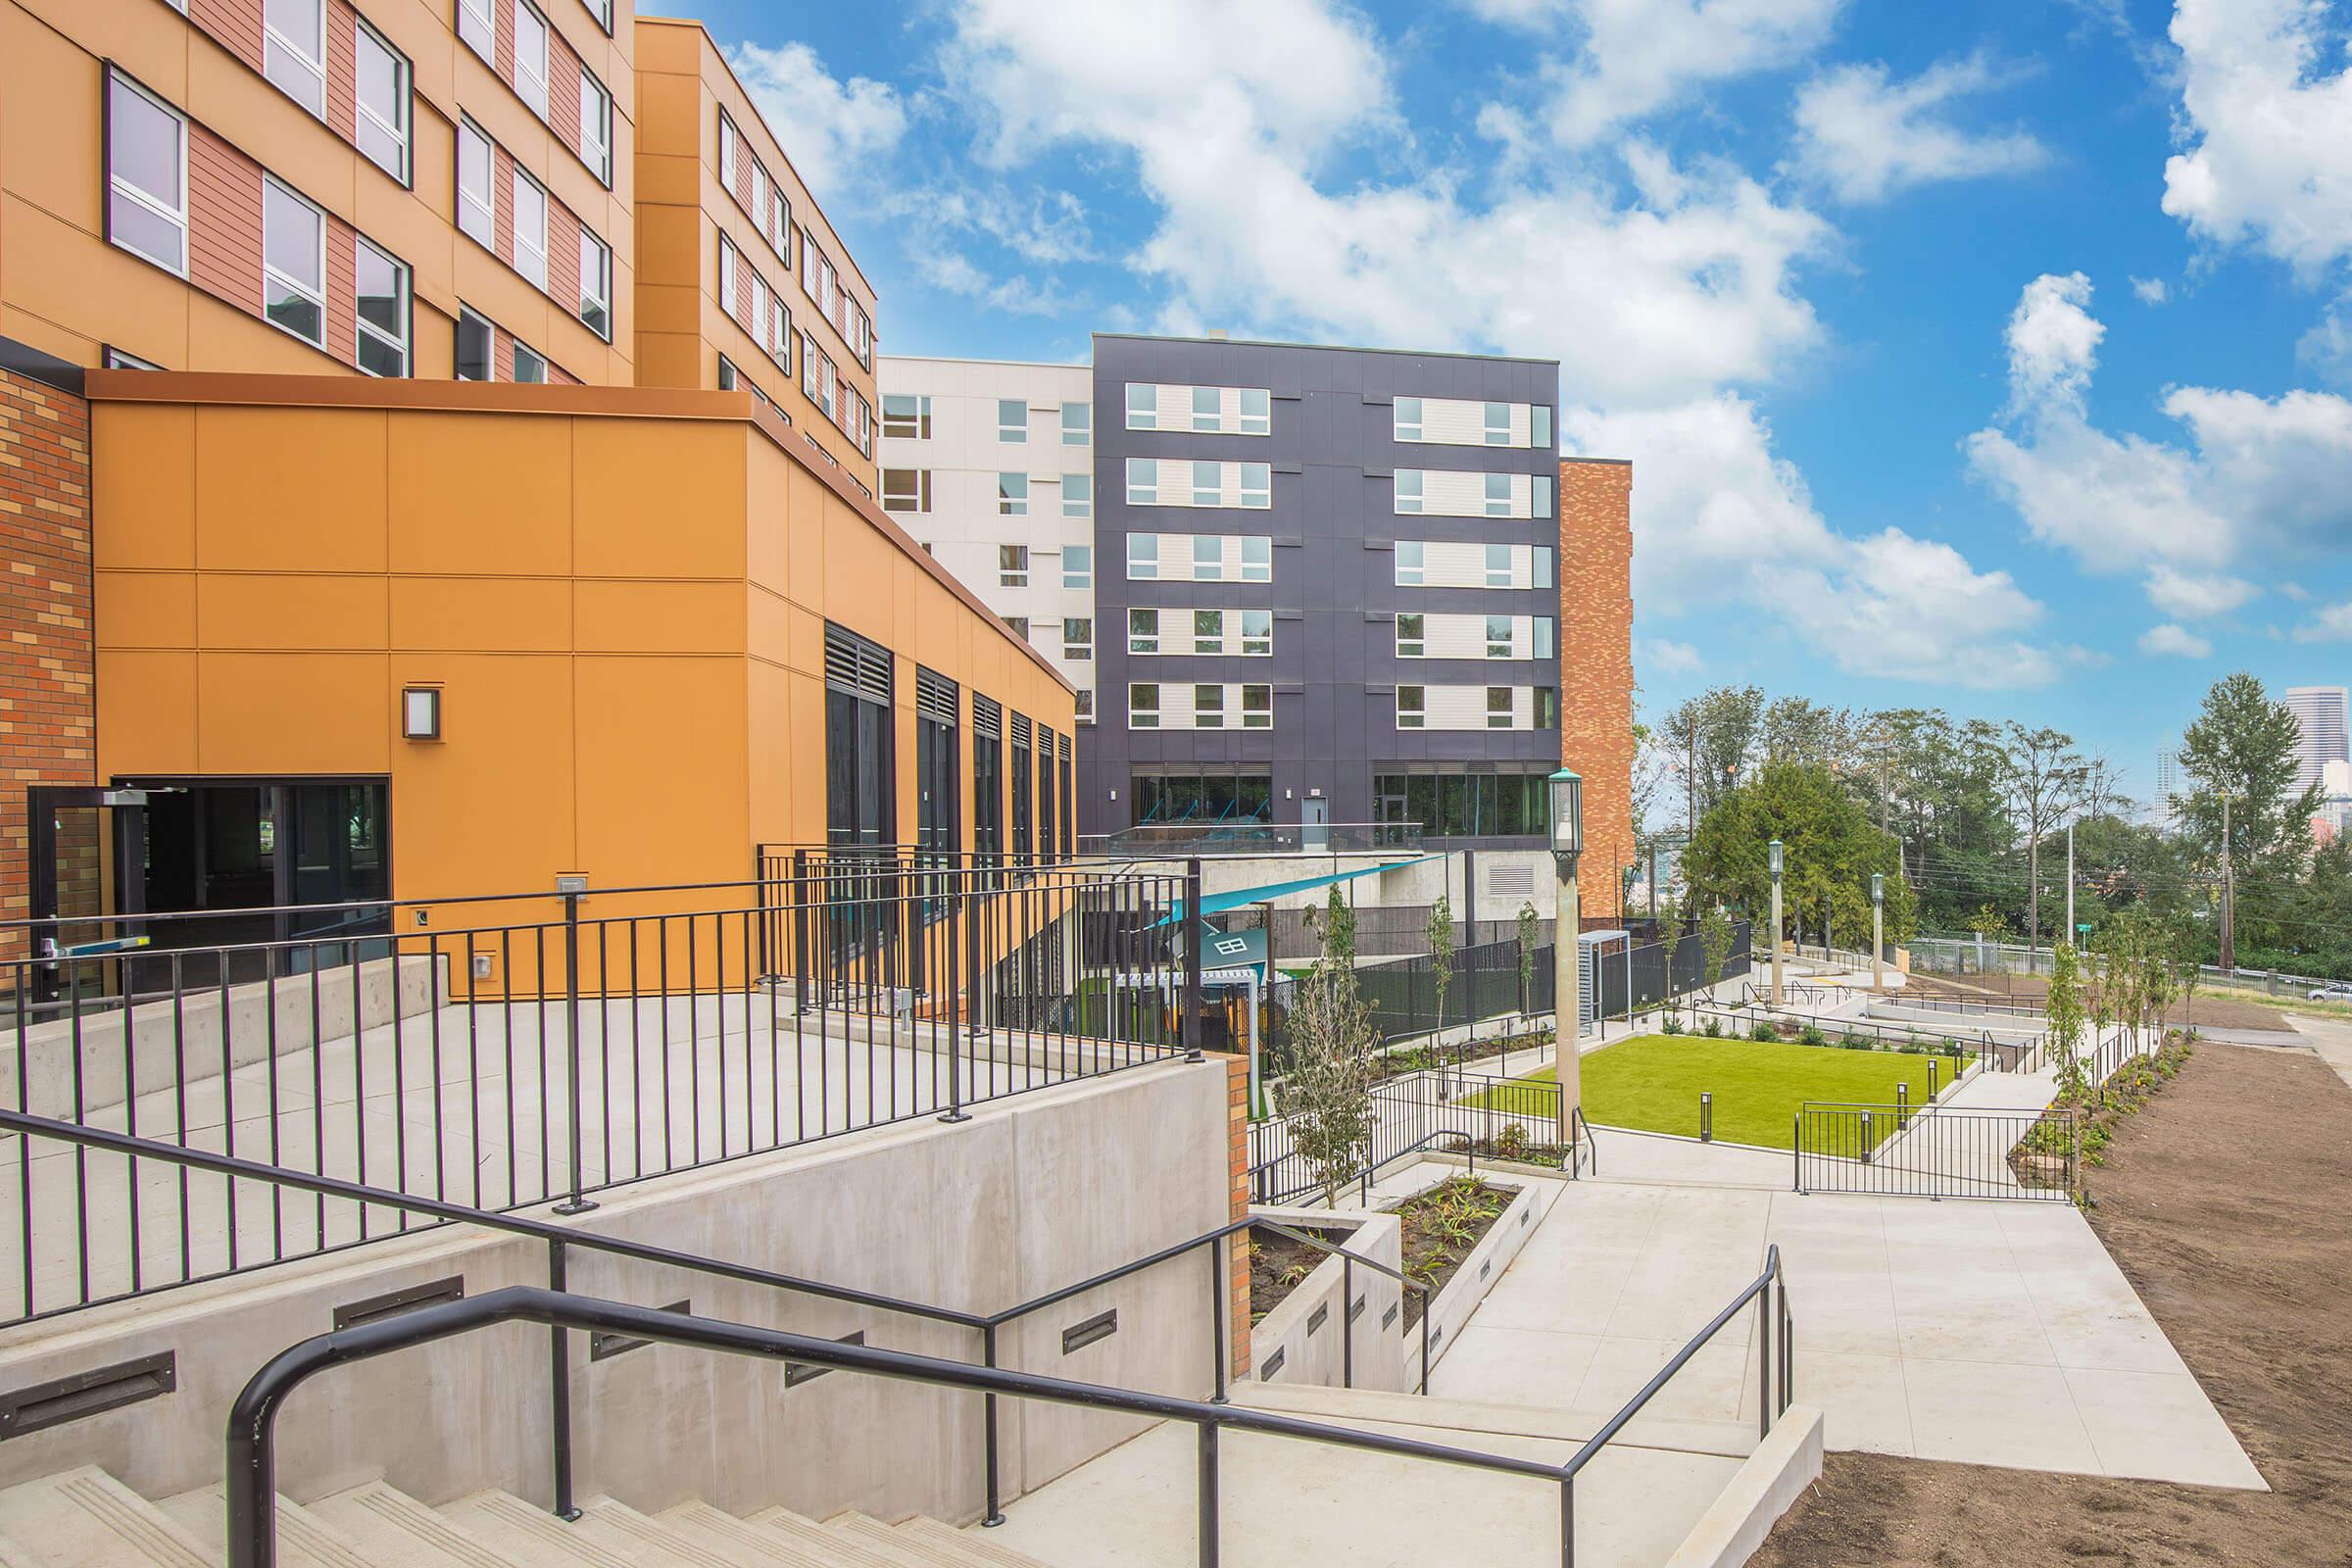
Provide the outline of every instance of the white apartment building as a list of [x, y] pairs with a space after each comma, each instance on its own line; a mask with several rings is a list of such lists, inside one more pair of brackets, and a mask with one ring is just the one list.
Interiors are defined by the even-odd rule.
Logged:
[[1054, 664], [1078, 692], [1080, 723], [1094, 720], [1096, 676], [1093, 372], [1088, 366], [885, 356], [879, 361], [881, 504], [897, 521]]

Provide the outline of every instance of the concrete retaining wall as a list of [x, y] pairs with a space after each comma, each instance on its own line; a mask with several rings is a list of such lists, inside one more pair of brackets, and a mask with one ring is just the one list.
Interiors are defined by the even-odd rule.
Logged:
[[[1559, 1193], [1559, 1182], [1503, 1173], [1483, 1164], [1475, 1174], [1493, 1187], [1516, 1187], [1516, 1195], [1430, 1304], [1430, 1354], [1433, 1367], [1439, 1363], [1473, 1312], [1548, 1213]], [[1446, 1168], [1441, 1179], [1451, 1179], [1458, 1173]], [[1451, 1161], [1431, 1161], [1432, 1166], [1449, 1165]]]
[[[1250, 1331], [1257, 1381], [1389, 1391], [1416, 1388], [1419, 1370], [1418, 1338], [1401, 1334], [1400, 1284], [1372, 1268], [1348, 1269], [1341, 1257], [1327, 1257]], [[1337, 1214], [1325, 1209], [1253, 1206], [1250, 1213], [1295, 1227], [1322, 1232], [1348, 1231], [1348, 1250], [1396, 1270], [1400, 1267], [1400, 1223], [1392, 1215]], [[1348, 1378], [1343, 1290], [1351, 1271], [1355, 1298], [1352, 1382]]]
[[1761, 1547], [1773, 1525], [1822, 1473], [1824, 1419], [1820, 1408], [1793, 1403], [1739, 1469], [1667, 1563], [1666, 1568], [1740, 1568]]

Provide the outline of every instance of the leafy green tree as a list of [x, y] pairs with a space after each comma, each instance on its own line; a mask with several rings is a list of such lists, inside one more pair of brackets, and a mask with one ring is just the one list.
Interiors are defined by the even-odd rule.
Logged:
[[2311, 820], [2319, 806], [2320, 790], [2295, 791], [2297, 723], [2285, 704], [2272, 702], [2258, 678], [2242, 672], [2225, 677], [2208, 691], [2199, 717], [2184, 730], [2179, 761], [2197, 787], [2174, 800], [2176, 821], [2198, 857], [2198, 868], [2209, 885], [2206, 903], [2218, 902], [2225, 796], [2228, 802], [2230, 862], [2235, 889], [2237, 943], [2255, 953], [2292, 953], [2323, 928], [2293, 925], [2314, 850]]
[[1442, 894], [1430, 909], [1426, 932], [1436, 1003], [1437, 1028], [1441, 1036], [1446, 1022], [1446, 999], [1451, 980], [1456, 948], [1449, 897]]
[[1682, 749], [1693, 761], [1690, 785], [1698, 816], [1702, 819], [1743, 780], [1750, 757], [1758, 738], [1764, 706], [1763, 691], [1753, 686], [1715, 686], [1688, 700], [1670, 713], [1658, 727], [1662, 746]]
[[1339, 1190], [1368, 1162], [1375, 1120], [1372, 1102], [1374, 1031], [1369, 1009], [1359, 995], [1353, 959], [1354, 918], [1336, 886], [1330, 892], [1321, 925], [1321, 953], [1311, 970], [1298, 985], [1289, 1016], [1297, 1053], [1289, 1083], [1298, 1110], [1292, 1122], [1292, 1141], [1330, 1204], [1336, 1202]]
[[1733, 924], [1721, 903], [1709, 904], [1701, 919], [1699, 929], [1705, 981], [1710, 993], [1722, 980], [1736, 936]]
[[1517, 956], [1522, 1015], [1531, 1013], [1536, 952], [1539, 944], [1541, 916], [1531, 902], [1523, 902], [1517, 913]]
[[1915, 928], [1916, 896], [1902, 873], [1898, 844], [1872, 821], [1869, 810], [1824, 765], [1804, 763], [1768, 763], [1759, 769], [1753, 781], [1727, 798], [1701, 821], [1686, 862], [1690, 897], [1738, 905], [1752, 911], [1770, 907], [1769, 841], [1778, 837], [1786, 847], [1788, 880], [1784, 890], [1790, 914], [1816, 913], [1852, 931], [1868, 921], [1868, 880], [1874, 871], [1886, 875], [1886, 918], [1889, 936], [1900, 942]]
[[1670, 898], [1659, 912], [1658, 938], [1665, 970], [1667, 999], [1670, 1014], [1679, 1019], [1680, 995], [1674, 988], [1675, 956], [1682, 938], [1682, 912], [1678, 901]]
[[2039, 856], [2043, 842], [2077, 808], [2082, 798], [2089, 765], [2069, 735], [2049, 727], [2030, 728], [2013, 720], [2007, 725], [2002, 785], [2017, 825], [2023, 831], [2027, 848], [2027, 937], [2029, 949], [2039, 946]]

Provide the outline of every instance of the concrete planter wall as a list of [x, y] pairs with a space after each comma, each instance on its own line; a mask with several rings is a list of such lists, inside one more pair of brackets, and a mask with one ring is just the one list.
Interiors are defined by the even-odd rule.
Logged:
[[[1342, 1258], [1328, 1256], [1251, 1330], [1252, 1375], [1258, 1381], [1391, 1391], [1415, 1389], [1419, 1378], [1418, 1336], [1402, 1336], [1401, 1287], [1395, 1278], [1366, 1266], [1349, 1270]], [[1252, 1206], [1250, 1215], [1324, 1233], [1348, 1231], [1347, 1250], [1395, 1269], [1400, 1268], [1400, 1222], [1394, 1216], [1277, 1206]], [[1348, 1324], [1353, 1332], [1352, 1380], [1348, 1380]], [[1341, 1294], [1351, 1272], [1354, 1303], [1344, 1306]]]
[[[1437, 1365], [1484, 1298], [1548, 1213], [1560, 1191], [1560, 1181], [1498, 1168], [1483, 1160], [1476, 1171], [1479, 1178], [1495, 1187], [1516, 1187], [1517, 1193], [1429, 1305], [1431, 1365]], [[1425, 1162], [1443, 1171], [1442, 1180], [1461, 1174], [1448, 1159]]]

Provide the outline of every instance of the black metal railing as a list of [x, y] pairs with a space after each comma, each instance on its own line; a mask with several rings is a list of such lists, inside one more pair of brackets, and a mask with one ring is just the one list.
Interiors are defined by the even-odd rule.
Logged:
[[1343, 1264], [1342, 1296], [1343, 1311], [1343, 1389], [1354, 1388], [1355, 1320], [1359, 1313], [1353, 1286], [1353, 1270], [1358, 1263], [1397, 1282], [1401, 1291], [1411, 1291], [1421, 1298], [1417, 1321], [1419, 1332], [1419, 1371], [1414, 1393], [1427, 1396], [1431, 1363], [1430, 1308], [1434, 1294], [1429, 1286], [1396, 1269], [1304, 1231], [1262, 1216], [1254, 1216], [1245, 1222], [1250, 1228], [1267, 1231], [1340, 1258]]
[[1806, 1102], [1794, 1113], [1792, 1186], [1799, 1193], [1865, 1194], [1905, 1197], [2072, 1200], [2080, 1185], [2073, 1110], [1999, 1110], [1929, 1105]]
[[[1572, 1177], [1592, 1157], [1580, 1107], [1571, 1107], [1571, 1135], [1565, 1147], [1560, 1136], [1560, 1092], [1557, 1083], [1502, 1079], [1440, 1068], [1388, 1080], [1371, 1090], [1372, 1133], [1360, 1159], [1335, 1186], [1365, 1194], [1386, 1168], [1429, 1151], [1466, 1155], [1473, 1170], [1478, 1160], [1560, 1166]], [[1325, 1185], [1296, 1142], [1300, 1113], [1254, 1122], [1250, 1129], [1250, 1190], [1257, 1203], [1284, 1203], [1323, 1192]], [[1574, 1156], [1579, 1145], [1586, 1146], [1581, 1159]]]
[[[184, 942], [210, 915], [166, 913], [109, 916], [100, 942], [42, 954], [58, 922], [16, 922], [23, 956], [0, 963], [0, 1029], [15, 1051], [0, 1066], [0, 1108], [491, 1211], [554, 1200], [577, 1213], [602, 1190], [918, 1116], [959, 1120], [982, 1102], [1199, 1053], [1200, 999], [1196, 943], [1175, 951], [1162, 917], [1199, 879], [1040, 865], [1008, 878], [986, 866], [807, 852], [785, 879], [319, 906], [274, 911], [332, 928], [334, 913], [366, 912], [379, 932], [211, 947]], [[86, 1145], [36, 1154], [2, 1147], [0, 1198], [0, 1323], [34, 1318], [357, 1245], [417, 1225], [416, 1212], [224, 1180]]]
[[[1814, 1027], [1829, 1046], [1840, 1046], [1853, 1039], [1869, 1041], [1874, 1049], [1897, 1051], [1992, 1070], [2015, 1071], [2031, 1053], [2031, 1047], [1995, 1041], [1988, 1033], [1900, 1025], [1860, 1016], [1844, 1017], [1774, 1011], [1767, 1005], [1744, 1007], [1704, 1003], [1688, 1004], [1698, 1026], [1686, 1031], [1706, 1038], [1703, 1026], [1712, 1021], [1717, 1027], [1715, 1038], [1748, 1038], [1758, 1022], [1769, 1025], [1789, 1024], [1800, 1031]], [[1954, 1067], [1954, 1081], [1962, 1074], [1960, 1066]]]
[[1139, 859], [1224, 856], [1277, 855], [1419, 854], [1423, 847], [1421, 824], [1398, 822], [1338, 823], [1276, 823], [1250, 819], [1152, 822], [1107, 834], [1082, 836], [1076, 841], [1080, 856]]

